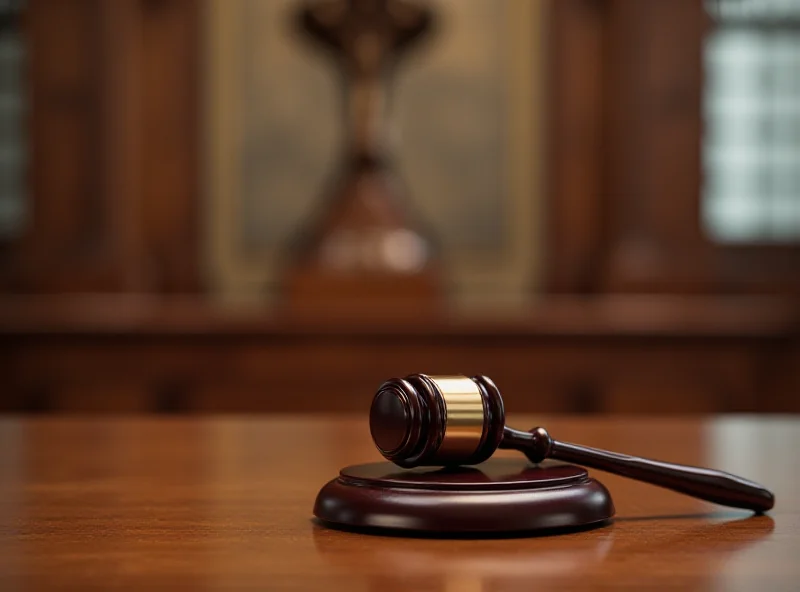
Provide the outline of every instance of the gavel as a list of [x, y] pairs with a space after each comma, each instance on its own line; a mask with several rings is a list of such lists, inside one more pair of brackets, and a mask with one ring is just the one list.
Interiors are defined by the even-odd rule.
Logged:
[[774, 495], [759, 484], [725, 472], [640, 458], [554, 440], [542, 426], [526, 432], [506, 427], [504, 407], [500, 391], [487, 376], [433, 376], [414, 374], [401, 379], [393, 379], [384, 383], [374, 397], [370, 412], [370, 431], [375, 445], [385, 458], [403, 468], [422, 466], [453, 467], [478, 464], [488, 459], [498, 448], [522, 451], [535, 465], [546, 459], [560, 460], [605, 471], [659, 486], [721, 505], [751, 510], [760, 514], [774, 507]]

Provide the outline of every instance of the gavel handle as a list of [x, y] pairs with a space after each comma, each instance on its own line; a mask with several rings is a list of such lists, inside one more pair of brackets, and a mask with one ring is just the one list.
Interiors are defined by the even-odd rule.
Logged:
[[659, 486], [721, 505], [746, 509], [761, 513], [771, 509], [774, 505], [774, 495], [759, 484], [725, 472], [710, 469], [656, 461], [553, 440], [542, 427], [528, 432], [522, 432], [506, 428], [500, 448], [514, 448], [524, 452], [533, 462], [539, 462], [546, 457], [582, 465]]

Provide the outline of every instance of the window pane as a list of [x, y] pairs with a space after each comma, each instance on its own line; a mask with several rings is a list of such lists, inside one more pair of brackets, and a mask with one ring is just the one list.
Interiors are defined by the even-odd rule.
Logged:
[[795, 0], [716, 0], [706, 4], [718, 24], [707, 40], [705, 50], [706, 85], [704, 94], [705, 134], [703, 146], [705, 181], [703, 196], [703, 215], [705, 226], [713, 238], [721, 242], [793, 242], [800, 239], [800, 3]]

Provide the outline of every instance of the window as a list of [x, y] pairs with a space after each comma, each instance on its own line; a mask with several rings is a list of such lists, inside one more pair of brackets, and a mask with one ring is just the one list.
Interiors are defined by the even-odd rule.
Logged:
[[713, 239], [722, 243], [784, 243], [800, 241], [800, 3], [796, 0], [710, 0], [705, 3], [717, 25], [707, 39], [704, 54], [706, 78], [704, 93], [705, 136], [703, 143], [704, 172], [703, 215], [705, 228]]

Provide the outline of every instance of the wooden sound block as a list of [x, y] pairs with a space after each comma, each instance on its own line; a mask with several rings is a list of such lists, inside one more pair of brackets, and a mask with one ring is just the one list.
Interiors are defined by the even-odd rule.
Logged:
[[586, 470], [578, 466], [547, 461], [535, 466], [522, 459], [491, 459], [477, 466], [448, 469], [425, 467], [405, 470], [387, 462], [349, 466], [341, 470], [339, 477], [326, 484], [317, 496], [313, 514], [327, 525], [347, 529], [437, 534], [491, 535], [601, 526], [614, 515], [614, 506], [608, 490], [599, 482], [589, 477]]

